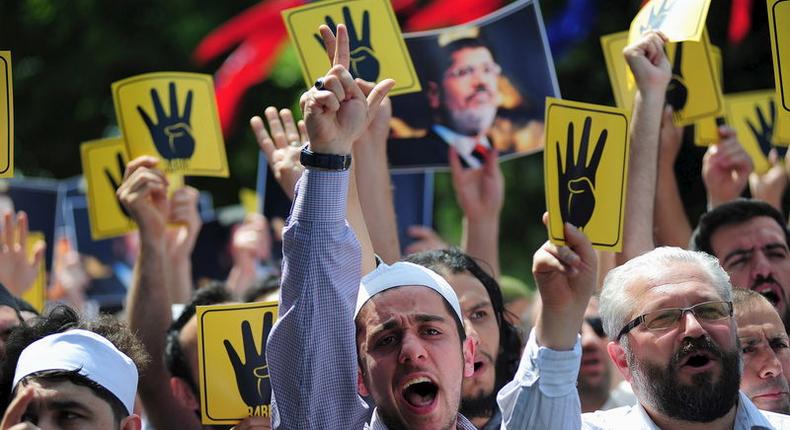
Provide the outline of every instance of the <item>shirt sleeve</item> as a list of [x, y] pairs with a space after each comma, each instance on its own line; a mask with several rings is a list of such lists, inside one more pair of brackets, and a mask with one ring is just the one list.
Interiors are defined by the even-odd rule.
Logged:
[[515, 378], [502, 388], [496, 397], [503, 417], [501, 429], [561, 429], [575, 430], [581, 428], [581, 409], [576, 384], [581, 358], [581, 348], [578, 340], [571, 351], [556, 351], [538, 345], [533, 329], [526, 345]]
[[306, 169], [296, 189], [296, 195], [291, 215], [283, 233], [283, 273], [281, 283], [279, 318], [267, 342], [267, 360], [272, 388], [273, 426], [280, 429], [331, 428], [362, 429], [368, 414], [365, 402], [356, 394], [357, 358], [353, 312], [359, 286], [361, 253], [359, 244], [345, 220], [349, 173]]

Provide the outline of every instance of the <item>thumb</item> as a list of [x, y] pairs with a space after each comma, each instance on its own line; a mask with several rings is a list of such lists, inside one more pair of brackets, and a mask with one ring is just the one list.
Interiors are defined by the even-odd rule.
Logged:
[[367, 96], [368, 116], [370, 118], [374, 118], [382, 102], [395, 85], [395, 81], [391, 79], [385, 79], [374, 86]]

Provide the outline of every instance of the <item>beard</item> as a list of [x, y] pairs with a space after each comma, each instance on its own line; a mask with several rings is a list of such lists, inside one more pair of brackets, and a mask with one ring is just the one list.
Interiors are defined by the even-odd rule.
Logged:
[[496, 399], [497, 394], [497, 390], [491, 390], [491, 392], [487, 393], [482, 392], [476, 396], [469, 398], [462, 398], [459, 412], [467, 418], [482, 417], [486, 417], [490, 418], [494, 413], [495, 409], [498, 407]]
[[486, 134], [493, 124], [496, 117], [497, 109], [497, 105], [493, 103], [489, 105], [481, 105], [456, 109], [448, 109], [442, 105], [443, 115], [447, 123], [455, 132], [469, 136], [474, 136], [482, 134]]
[[[694, 339], [688, 338], [684, 340], [665, 368], [645, 361], [638, 361], [628, 347], [627, 352], [628, 363], [631, 370], [636, 391], [642, 394], [640, 399], [660, 413], [674, 419], [692, 422], [710, 422], [725, 415], [737, 402], [740, 384], [741, 368], [739, 345], [732, 351], [723, 351], [707, 335]], [[691, 385], [680, 383], [678, 374], [679, 364], [685, 357], [698, 351], [708, 351], [721, 362], [721, 369], [718, 381], [714, 381], [711, 372], [699, 373], [693, 376]]]

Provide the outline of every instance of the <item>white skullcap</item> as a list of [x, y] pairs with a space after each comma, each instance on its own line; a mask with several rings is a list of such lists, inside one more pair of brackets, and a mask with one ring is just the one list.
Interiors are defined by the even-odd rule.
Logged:
[[404, 286], [421, 286], [432, 289], [443, 297], [450, 304], [462, 326], [464, 321], [458, 299], [454, 291], [447, 281], [441, 276], [429, 269], [419, 265], [407, 262], [398, 262], [392, 265], [381, 264], [372, 272], [361, 279], [354, 316], [355, 318], [367, 301], [375, 295], [389, 289]]
[[79, 370], [79, 374], [107, 389], [123, 403], [130, 415], [133, 411], [138, 378], [137, 368], [133, 361], [105, 338], [87, 330], [76, 329], [47, 336], [29, 345], [20, 354], [13, 380], [13, 388], [25, 377], [38, 372], [52, 370], [61, 370], [70, 371]]

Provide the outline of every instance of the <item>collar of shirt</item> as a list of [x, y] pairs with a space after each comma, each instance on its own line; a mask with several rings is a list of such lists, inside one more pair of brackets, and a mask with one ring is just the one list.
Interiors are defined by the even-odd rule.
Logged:
[[434, 132], [450, 145], [454, 147], [470, 168], [480, 168], [481, 162], [476, 158], [472, 154], [477, 145], [483, 145], [487, 150], [491, 148], [490, 142], [486, 136], [478, 137], [472, 137], [460, 134], [440, 124], [435, 124], [433, 127]]
[[[367, 430], [389, 430], [387, 426], [382, 422], [378, 414], [378, 409], [376, 408], [374, 412]], [[459, 413], [457, 416], [456, 430], [478, 430], [469, 420]]]

